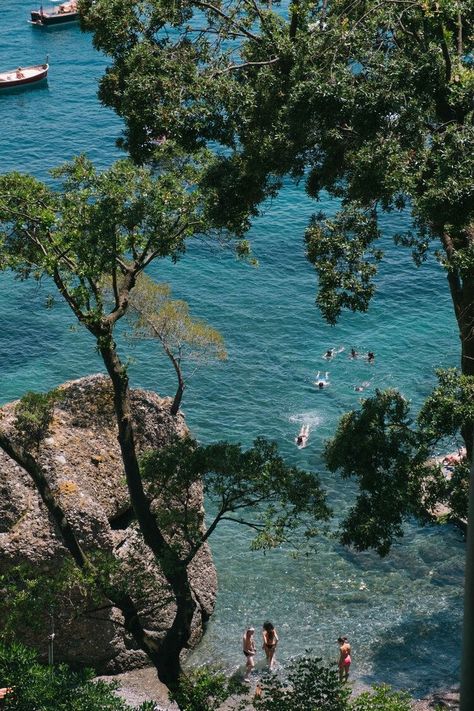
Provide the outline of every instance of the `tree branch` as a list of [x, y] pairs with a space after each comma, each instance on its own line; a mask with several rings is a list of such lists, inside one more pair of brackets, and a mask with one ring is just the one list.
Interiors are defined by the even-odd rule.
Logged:
[[280, 57], [276, 57], [269, 60], [261, 61], [252, 61], [246, 62], [239, 64], [230, 65], [224, 69], [217, 72], [217, 74], [223, 74], [227, 72], [235, 70], [239, 70], [251, 66], [264, 66], [273, 64], [279, 61]]
[[239, 23], [235, 21], [232, 17], [228, 15], [218, 8], [210, 3], [206, 2], [202, 0], [192, 0], [192, 4], [196, 5], [198, 7], [209, 10], [228, 22], [232, 25], [238, 28], [247, 38], [257, 42], [261, 42], [261, 38], [245, 28]]

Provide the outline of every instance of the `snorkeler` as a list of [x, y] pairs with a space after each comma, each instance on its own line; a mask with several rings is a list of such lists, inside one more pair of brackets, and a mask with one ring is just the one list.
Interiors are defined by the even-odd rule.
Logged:
[[329, 372], [326, 372], [324, 377], [320, 375], [320, 371], [318, 371], [315, 382], [313, 383], [319, 388], [317, 389], [322, 389], [330, 385], [329, 379]]

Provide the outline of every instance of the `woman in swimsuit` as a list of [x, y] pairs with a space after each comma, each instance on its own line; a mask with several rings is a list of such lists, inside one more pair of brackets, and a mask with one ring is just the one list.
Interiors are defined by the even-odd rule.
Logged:
[[246, 673], [244, 677], [245, 681], [249, 681], [249, 677], [254, 667], [254, 658], [256, 651], [256, 647], [254, 637], [255, 628], [249, 627], [246, 631], [243, 636], [243, 652], [246, 658]]
[[270, 671], [273, 667], [274, 657], [276, 649], [279, 639], [276, 631], [274, 625], [268, 621], [263, 624], [263, 647], [262, 647], [265, 652], [268, 664]]
[[347, 682], [349, 674], [349, 670], [351, 662], [351, 658], [350, 654], [351, 650], [351, 645], [350, 645], [346, 636], [344, 636], [337, 639], [339, 645], [340, 655], [338, 664], [339, 670], [339, 677], [341, 682], [346, 681]]

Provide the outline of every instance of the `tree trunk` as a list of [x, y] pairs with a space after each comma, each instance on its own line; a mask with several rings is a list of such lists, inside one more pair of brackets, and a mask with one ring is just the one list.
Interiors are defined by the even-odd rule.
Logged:
[[196, 605], [189, 580], [187, 568], [165, 539], [157, 524], [144, 491], [136, 450], [131, 412], [129, 383], [127, 373], [118, 356], [112, 337], [100, 339], [100, 351], [113, 385], [115, 409], [118, 427], [118, 435], [130, 498], [144, 540], [151, 550], [174, 594], [177, 608], [173, 623], [160, 645], [160, 652], [156, 660], [152, 659], [157, 669], [160, 680], [170, 688], [176, 687], [181, 672], [180, 659], [180, 652], [188, 646], [191, 634], [191, 627]]
[[[465, 277], [462, 283], [462, 299], [457, 314], [461, 343], [461, 370], [463, 375], [474, 376], [474, 279]], [[474, 426], [474, 422], [468, 421], [462, 426], [461, 431], [465, 444], [468, 458], [472, 461], [473, 447], [472, 433]]]
[[463, 638], [461, 675], [461, 698], [460, 711], [472, 711], [474, 696], [474, 675], [472, 671], [472, 646], [474, 638], [474, 464], [471, 464], [469, 495], [468, 520], [465, 575], [464, 602]]
[[179, 409], [182, 399], [184, 391], [185, 385], [184, 381], [179, 372], [178, 373], [178, 387], [171, 407], [170, 411], [173, 418], [178, 413]]
[[176, 612], [172, 625], [168, 630], [160, 647], [160, 663], [158, 668], [160, 680], [171, 690], [176, 690], [177, 684], [181, 670], [180, 655], [183, 649], [187, 647], [191, 634], [192, 622], [196, 605], [189, 583], [186, 566], [182, 566], [181, 570], [177, 571], [174, 588], [175, 592]]
[[[450, 265], [447, 276], [451, 296], [458, 327], [461, 344], [461, 371], [463, 375], [474, 376], [474, 277], [462, 277], [459, 271]], [[472, 461], [473, 449], [472, 435], [474, 422], [470, 421], [461, 426], [461, 432], [466, 448], [468, 459]], [[444, 234], [442, 240], [449, 262], [454, 256], [456, 252], [449, 235]]]
[[[459, 311], [458, 321], [460, 332], [462, 351], [462, 372], [466, 375], [474, 375], [474, 278], [466, 278], [463, 279], [462, 288], [462, 298]], [[472, 429], [469, 436], [472, 438]]]

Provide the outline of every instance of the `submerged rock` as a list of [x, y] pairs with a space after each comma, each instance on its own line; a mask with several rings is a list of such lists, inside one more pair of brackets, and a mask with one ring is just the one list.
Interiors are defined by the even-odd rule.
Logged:
[[[173, 621], [174, 603], [166, 582], [151, 553], [141, 539], [130, 505], [117, 435], [111, 387], [107, 377], [96, 375], [65, 383], [62, 387], [62, 396], [55, 407], [52, 424], [35, 457], [39, 460], [83, 548], [87, 550], [98, 549], [113, 554], [121, 563], [120, 575], [131, 590], [145, 627], [159, 638]], [[70, 557], [27, 472], [0, 450], [0, 574], [7, 572], [13, 565], [26, 563], [35, 573], [54, 573]], [[54, 601], [55, 661], [63, 660], [75, 665], [91, 665], [100, 673], [114, 673], [140, 667], [148, 663], [146, 656], [123, 629], [121, 613], [101, 603], [87, 599], [77, 586], [71, 593]], [[169, 414], [171, 399], [163, 399], [149, 391], [133, 390], [132, 394], [133, 412], [138, 450], [156, 449], [166, 445], [174, 435], [182, 436], [188, 431], [181, 415], [174, 418]], [[190, 578], [197, 604], [193, 625], [192, 644], [200, 639], [204, 624], [213, 611], [217, 584], [215, 570], [209, 549], [205, 545], [190, 566]], [[38, 649], [47, 658], [51, 619], [49, 609], [43, 609], [33, 630], [29, 625], [20, 626], [14, 631], [17, 639]], [[2, 429], [7, 432], [13, 428], [15, 402], [0, 409]], [[202, 513], [203, 500], [201, 487], [194, 487], [192, 507]], [[4, 599], [0, 604], [0, 614], [5, 615]]]

